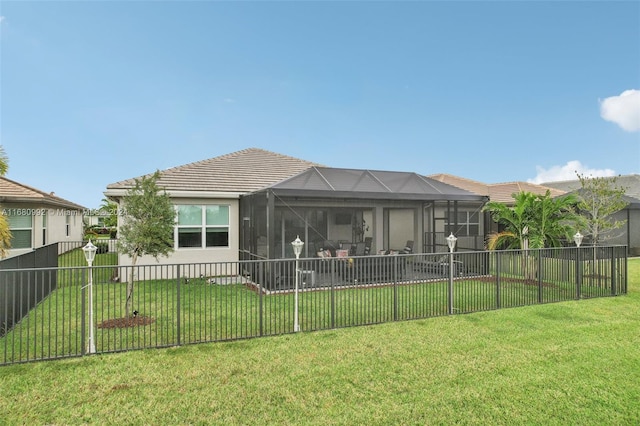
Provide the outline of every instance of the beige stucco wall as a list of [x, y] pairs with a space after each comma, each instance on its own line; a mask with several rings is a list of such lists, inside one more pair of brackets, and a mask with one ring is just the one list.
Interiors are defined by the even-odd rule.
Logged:
[[[77, 241], [81, 240], [83, 231], [82, 210], [75, 210], [58, 207], [53, 207], [42, 204], [32, 203], [3, 203], [1, 207], [7, 214], [17, 213], [18, 209], [21, 213], [31, 214], [32, 225], [31, 242], [31, 247], [23, 249], [10, 249], [8, 257], [24, 254], [42, 246], [63, 241]], [[67, 234], [67, 216], [69, 219], [69, 231]], [[46, 227], [43, 221], [43, 216], [46, 216]], [[45, 238], [43, 239], [43, 228]]]
[[[239, 204], [238, 199], [218, 198], [173, 198], [172, 200], [174, 205], [209, 205], [220, 204], [229, 205], [229, 247], [197, 248], [178, 248], [174, 245], [174, 251], [167, 257], [160, 257], [156, 260], [153, 256], [144, 256], [138, 259], [137, 265], [155, 265], [160, 264], [167, 265], [171, 264], [223, 262], [237, 262], [239, 259], [239, 232], [240, 228], [239, 221]], [[119, 265], [124, 266], [131, 266], [131, 257], [119, 253]], [[125, 218], [125, 217], [120, 215], [118, 218], [118, 227]], [[178, 241], [173, 241], [176, 246]]]

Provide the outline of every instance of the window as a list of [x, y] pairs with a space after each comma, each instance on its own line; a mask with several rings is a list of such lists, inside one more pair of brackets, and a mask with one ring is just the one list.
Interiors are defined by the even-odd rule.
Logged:
[[65, 219], [66, 221], [66, 237], [68, 237], [70, 236], [70, 232], [71, 218], [68, 214]]
[[457, 219], [456, 223], [446, 223], [452, 227], [446, 229], [452, 229], [452, 232], [458, 236], [475, 236], [479, 235], [480, 228], [479, 223], [479, 213], [477, 210], [469, 211], [462, 210], [458, 210], [457, 215]]
[[32, 215], [8, 215], [9, 223], [9, 227], [12, 235], [11, 244], [11, 249], [23, 249], [32, 247]]
[[178, 221], [176, 229], [178, 248], [228, 247], [229, 243], [229, 205], [177, 205], [177, 212]]

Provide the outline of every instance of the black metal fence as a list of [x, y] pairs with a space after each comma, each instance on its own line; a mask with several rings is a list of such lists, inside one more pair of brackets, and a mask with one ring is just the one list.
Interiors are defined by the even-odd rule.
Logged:
[[[33, 305], [17, 306], [21, 320], [2, 331], [0, 338], [0, 364], [78, 356], [93, 352], [100, 353], [267, 336], [294, 332], [297, 326], [301, 331], [317, 330], [414, 319], [587, 298], [621, 295], [627, 293], [627, 259], [625, 246], [611, 246], [514, 251], [419, 254], [319, 259], [260, 260], [225, 263], [123, 266], [66, 267], [25, 270], [0, 270], [0, 302], [8, 312], [7, 300], [26, 299], [36, 301]], [[128, 316], [125, 301], [132, 288], [132, 303]]]

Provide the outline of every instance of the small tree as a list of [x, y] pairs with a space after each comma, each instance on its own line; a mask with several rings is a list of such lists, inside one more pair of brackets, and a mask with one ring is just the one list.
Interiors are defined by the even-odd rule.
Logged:
[[626, 223], [626, 220], [616, 220], [612, 215], [625, 208], [628, 204], [624, 199], [625, 189], [616, 185], [617, 178], [593, 177], [586, 177], [578, 173], [577, 175], [582, 187], [578, 194], [579, 201], [578, 208], [584, 219], [584, 234], [591, 237], [594, 246], [599, 245], [600, 241], [612, 237], [610, 232], [621, 227]]
[[[4, 214], [0, 214], [0, 257], [4, 258], [7, 254], [8, 249], [10, 249], [11, 245], [12, 234], [11, 234], [8, 220]], [[0, 146], [0, 176], [4, 176], [8, 170], [8, 158], [4, 149], [3, 146]]]
[[597, 259], [597, 247], [601, 241], [613, 237], [612, 232], [625, 224], [627, 220], [616, 220], [614, 214], [625, 208], [628, 204], [624, 199], [625, 189], [616, 185], [617, 177], [587, 177], [577, 173], [582, 187], [578, 192], [579, 202], [578, 207], [583, 218], [583, 233], [592, 239], [593, 247], [591, 271], [595, 275], [600, 273], [596, 271]]
[[173, 251], [173, 230], [175, 223], [175, 212], [169, 196], [157, 186], [157, 181], [160, 175], [157, 170], [153, 175], [143, 177], [135, 180], [135, 185], [127, 193], [123, 200], [124, 220], [119, 232], [118, 245], [119, 250], [132, 258], [132, 265], [129, 280], [127, 284], [127, 291], [125, 311], [126, 317], [130, 317], [134, 288], [135, 266], [140, 256], [151, 255], [157, 259], [160, 255], [166, 256]]

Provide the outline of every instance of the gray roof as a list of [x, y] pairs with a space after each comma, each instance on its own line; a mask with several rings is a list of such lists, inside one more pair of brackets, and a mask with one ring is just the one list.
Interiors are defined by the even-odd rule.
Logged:
[[[616, 178], [616, 186], [621, 187], [625, 189], [625, 195], [624, 199], [629, 203], [631, 208], [638, 208], [640, 205], [640, 175], [636, 174], [632, 174], [628, 175], [622, 175], [610, 178], [612, 179]], [[543, 183], [541, 185], [563, 190], [569, 192], [579, 192], [582, 188], [581, 181], [577, 179], [575, 180], [560, 181]]]
[[[610, 178], [612, 179], [616, 178], [616, 186], [625, 188], [626, 195], [640, 200], [640, 174], [632, 174], [628, 175], [622, 175]], [[550, 182], [542, 183], [542, 185], [567, 191], [574, 191], [581, 188], [581, 182], [577, 179], [575, 180], [570, 180]]]
[[486, 197], [465, 190], [415, 173], [319, 167], [313, 167], [268, 188], [278, 195], [305, 197], [376, 199], [411, 200], [423, 200], [427, 201], [444, 200], [475, 201], [485, 201]]
[[[161, 171], [158, 185], [168, 191], [206, 191], [244, 193], [252, 192], [280, 181], [318, 164], [257, 148], [249, 148], [240, 151], [168, 169]], [[135, 185], [135, 178], [109, 184], [107, 188], [107, 193], [111, 190], [129, 189]]]

